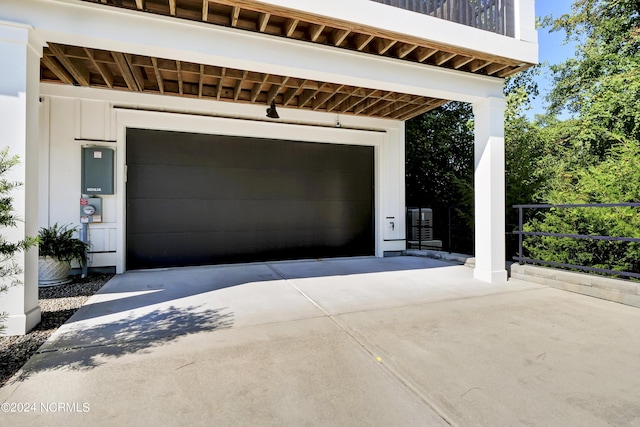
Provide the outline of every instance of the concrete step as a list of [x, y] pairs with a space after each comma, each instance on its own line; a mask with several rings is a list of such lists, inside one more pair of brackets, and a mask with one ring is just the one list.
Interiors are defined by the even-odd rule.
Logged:
[[546, 267], [527, 265], [521, 265], [514, 263], [511, 267], [511, 277], [517, 279], [528, 281], [564, 290], [615, 302], [640, 308], [640, 283], [627, 280], [609, 278], [583, 273], [568, 271]]

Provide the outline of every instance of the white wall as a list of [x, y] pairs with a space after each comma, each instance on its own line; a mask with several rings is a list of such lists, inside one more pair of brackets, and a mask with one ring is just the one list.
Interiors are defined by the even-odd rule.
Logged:
[[[376, 256], [382, 256], [386, 252], [405, 249], [404, 138], [404, 123], [396, 121], [364, 118], [280, 108], [281, 119], [276, 121], [265, 118], [265, 106], [248, 105], [172, 97], [41, 84], [43, 128], [41, 132], [41, 152], [49, 152], [49, 157], [41, 160], [41, 170], [46, 177], [40, 179], [40, 227], [55, 223], [79, 225], [79, 199], [81, 195], [81, 146], [87, 144], [116, 147], [116, 195], [103, 196], [103, 224], [89, 224], [92, 247], [91, 266], [116, 266], [119, 273], [125, 271], [126, 205], [125, 185], [126, 131], [128, 127], [294, 140], [357, 145], [375, 146], [376, 170]], [[341, 126], [336, 128], [338, 118]]]

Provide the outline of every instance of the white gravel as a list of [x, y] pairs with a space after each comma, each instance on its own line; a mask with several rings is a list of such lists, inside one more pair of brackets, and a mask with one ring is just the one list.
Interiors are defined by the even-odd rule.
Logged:
[[86, 302], [88, 298], [100, 289], [113, 275], [109, 274], [91, 274], [85, 279], [75, 279], [72, 283], [39, 289], [39, 303], [42, 313], [42, 320], [34, 329], [24, 336], [0, 336], [0, 387], [6, 383], [38, 349], [58, 327], [64, 323]]

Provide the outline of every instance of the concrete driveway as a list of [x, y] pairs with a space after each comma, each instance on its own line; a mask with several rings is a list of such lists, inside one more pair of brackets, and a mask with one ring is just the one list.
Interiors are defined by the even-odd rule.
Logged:
[[382, 259], [366, 258], [253, 264], [131, 272], [115, 277], [55, 334], [12, 382], [0, 390], [0, 425], [75, 425], [356, 426], [519, 425], [558, 426], [640, 425], [640, 309], [514, 280], [502, 285], [491, 285], [473, 280], [470, 268], [423, 258], [399, 257]]

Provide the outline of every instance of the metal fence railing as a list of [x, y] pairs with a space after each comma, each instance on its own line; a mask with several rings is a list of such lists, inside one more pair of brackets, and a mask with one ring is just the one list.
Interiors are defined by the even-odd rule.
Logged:
[[428, 15], [476, 28], [512, 37], [514, 36], [514, 0], [371, 0], [376, 2]]
[[523, 240], [524, 236], [542, 236], [562, 238], [581, 239], [618, 242], [625, 242], [640, 243], [640, 238], [577, 234], [554, 233], [535, 231], [524, 231], [524, 211], [527, 209], [558, 209], [581, 208], [605, 208], [628, 207], [640, 207], [640, 203], [612, 203], [608, 204], [531, 204], [515, 205], [512, 207], [518, 210], [518, 229], [512, 233], [518, 236], [518, 254], [512, 258], [521, 265], [527, 263], [545, 265], [590, 272], [594, 272], [640, 279], [640, 273], [608, 269], [535, 259], [524, 256]]

